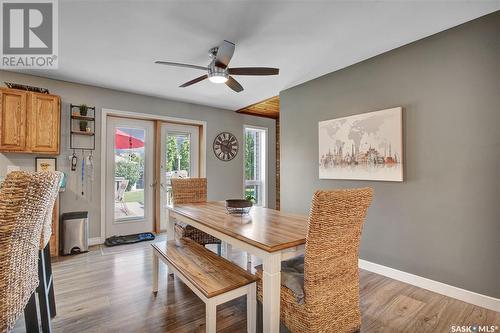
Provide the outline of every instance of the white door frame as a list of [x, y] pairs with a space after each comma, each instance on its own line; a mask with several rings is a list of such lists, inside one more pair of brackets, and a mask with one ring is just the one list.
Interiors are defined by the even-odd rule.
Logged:
[[100, 239], [91, 239], [90, 242], [92, 245], [104, 243], [106, 232], [106, 197], [105, 193], [106, 189], [106, 149], [107, 135], [106, 131], [107, 127], [107, 116], [111, 116], [131, 118], [147, 120], [156, 120], [175, 123], [201, 126], [200, 139], [200, 158], [199, 162], [200, 168], [200, 177], [206, 177], [206, 142], [207, 122], [198, 120], [157, 115], [148, 114], [137, 112], [124, 111], [105, 108], [101, 108], [101, 159], [100, 168], [101, 174], [100, 178], [101, 184], [100, 188], [101, 192], [100, 217]]

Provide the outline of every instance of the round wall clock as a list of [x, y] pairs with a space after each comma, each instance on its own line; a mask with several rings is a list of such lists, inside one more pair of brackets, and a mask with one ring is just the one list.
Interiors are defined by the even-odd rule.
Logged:
[[233, 159], [237, 155], [239, 147], [238, 142], [235, 136], [228, 132], [223, 132], [218, 134], [215, 139], [213, 143], [213, 149], [215, 156], [219, 159], [223, 161], [229, 161]]

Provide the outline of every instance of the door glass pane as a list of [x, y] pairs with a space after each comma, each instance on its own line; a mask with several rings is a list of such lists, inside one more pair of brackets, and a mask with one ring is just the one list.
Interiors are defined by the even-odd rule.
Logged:
[[144, 218], [144, 197], [145, 177], [144, 173], [145, 155], [145, 130], [136, 128], [118, 127], [115, 130], [114, 146], [115, 176], [115, 205], [114, 216], [115, 220], [120, 220], [140, 218]]
[[167, 189], [167, 204], [171, 205], [172, 192], [170, 180], [173, 178], [189, 178], [191, 175], [191, 138], [189, 133], [173, 132], [168, 132], [166, 139], [166, 168], [165, 166]]

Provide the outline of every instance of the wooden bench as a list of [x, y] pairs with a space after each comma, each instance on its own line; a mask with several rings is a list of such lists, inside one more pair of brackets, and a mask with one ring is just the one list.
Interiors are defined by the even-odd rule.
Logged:
[[158, 273], [159, 259], [167, 265], [169, 272], [174, 272], [206, 305], [206, 332], [216, 333], [216, 306], [244, 295], [247, 295], [247, 332], [254, 333], [256, 328], [256, 277], [238, 266], [212, 252], [204, 247], [189, 239], [183, 238], [178, 240], [166, 241], [152, 244], [153, 252], [153, 292], [156, 296], [158, 289]]

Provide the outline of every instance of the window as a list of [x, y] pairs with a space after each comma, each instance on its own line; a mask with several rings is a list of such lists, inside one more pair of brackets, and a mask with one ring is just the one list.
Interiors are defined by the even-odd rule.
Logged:
[[267, 206], [266, 191], [266, 178], [267, 166], [266, 161], [267, 133], [267, 129], [245, 126], [244, 131], [244, 195], [246, 199], [253, 201], [255, 205], [262, 206]]
[[114, 152], [115, 172], [114, 176], [115, 182], [115, 205], [114, 214], [115, 220], [122, 220], [132, 218], [144, 218], [144, 213], [145, 195], [144, 190], [145, 186], [145, 150], [146, 140], [146, 129], [141, 128], [123, 127], [115, 127], [114, 136], [115, 140], [114, 145]]

